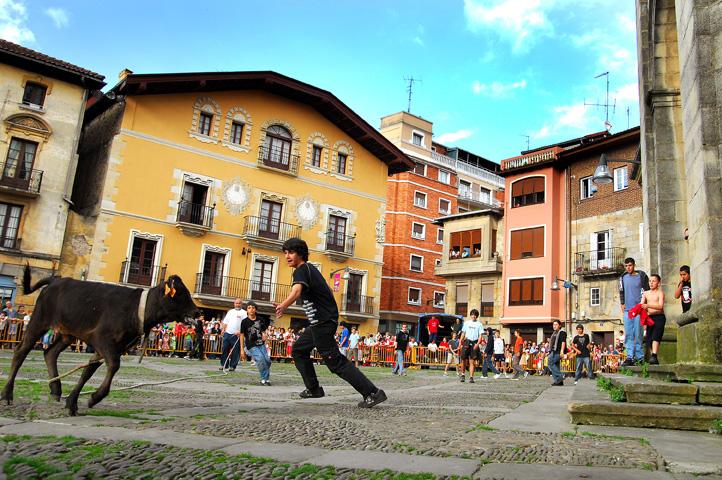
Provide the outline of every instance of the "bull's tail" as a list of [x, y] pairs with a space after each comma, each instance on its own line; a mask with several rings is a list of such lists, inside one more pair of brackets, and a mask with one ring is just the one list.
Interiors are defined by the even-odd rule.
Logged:
[[23, 291], [25, 295], [27, 295], [45, 286], [50, 284], [56, 277], [51, 276], [41, 280], [31, 287], [31, 270], [29, 264], [26, 264], [23, 275]]

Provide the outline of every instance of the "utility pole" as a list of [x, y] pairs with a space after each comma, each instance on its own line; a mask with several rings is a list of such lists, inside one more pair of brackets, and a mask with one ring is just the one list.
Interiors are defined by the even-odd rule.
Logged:
[[404, 81], [408, 82], [407, 90], [408, 96], [408, 100], [407, 113], [410, 113], [413, 90], [413, 86], [415, 82], [421, 82], [421, 80], [413, 77], [414, 76], [410, 76], [408, 77], [404, 77]]

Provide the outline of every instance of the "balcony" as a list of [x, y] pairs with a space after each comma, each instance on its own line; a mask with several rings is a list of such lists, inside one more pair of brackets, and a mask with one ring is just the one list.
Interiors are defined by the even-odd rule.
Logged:
[[253, 246], [275, 249], [288, 239], [301, 236], [301, 226], [282, 222], [266, 217], [250, 216], [246, 216], [243, 231], [243, 237], [247, 242]]
[[353, 257], [355, 248], [355, 236], [350, 236], [342, 235], [337, 232], [330, 231], [326, 233], [326, 238], [325, 253], [333, 260], [337, 262], [344, 262], [350, 258]]
[[40, 191], [43, 175], [43, 171], [34, 169], [28, 170], [18, 170], [15, 162], [5, 162], [0, 164], [2, 171], [0, 178], [0, 191], [24, 197], [34, 198], [38, 196]]
[[183, 200], [178, 202], [178, 208], [176, 222], [176, 227], [180, 229], [184, 234], [197, 237], [203, 235], [213, 227], [213, 219], [215, 211], [215, 204], [212, 206], [207, 206], [202, 204], [198, 204]]
[[440, 164], [454, 169], [457, 173], [462, 172], [486, 182], [500, 189], [505, 187], [505, 179], [502, 177], [486, 169], [472, 165], [466, 163], [444, 155], [432, 151], [431, 156], [434, 161]]
[[20, 251], [21, 247], [21, 239], [13, 237], [0, 237], [0, 248], [3, 249], [15, 251]]
[[491, 255], [487, 256], [480, 254], [464, 256], [464, 253], [459, 254], [449, 253], [448, 259], [440, 265], [435, 267], [434, 275], [443, 276], [450, 276], [471, 274], [502, 273], [502, 258], [498, 255]]
[[476, 204], [479, 206], [490, 206], [498, 208], [501, 207], [501, 203], [496, 199], [492, 197], [491, 193], [481, 192], [477, 192], [470, 190], [467, 188], [459, 188], [457, 198], [460, 200], [471, 203]]
[[343, 312], [347, 316], [363, 316], [370, 317], [375, 315], [374, 302], [375, 298], [365, 295], [351, 294], [344, 298]]
[[624, 273], [624, 267], [625, 249], [620, 247], [613, 247], [611, 248], [603, 249], [592, 251], [575, 253], [574, 273], [583, 276], [616, 275]]
[[[273, 307], [273, 303], [279, 303], [286, 299], [290, 293], [292, 285], [283, 284], [233, 277], [204, 275], [203, 273], [197, 273], [194, 295], [202, 298], [205, 304], [227, 306], [236, 298], [249, 299], [259, 302], [259, 307], [264, 307], [270, 311]], [[300, 301], [289, 308], [300, 309]]]
[[162, 266], [158, 265], [148, 265], [127, 261], [121, 262], [121, 266], [119, 282], [127, 284], [143, 286], [151, 286], [165, 280], [167, 264]]
[[299, 155], [295, 155], [288, 151], [275, 148], [271, 148], [264, 146], [259, 147], [258, 164], [263, 167], [268, 168], [290, 174], [291, 175], [297, 175], [299, 162]]

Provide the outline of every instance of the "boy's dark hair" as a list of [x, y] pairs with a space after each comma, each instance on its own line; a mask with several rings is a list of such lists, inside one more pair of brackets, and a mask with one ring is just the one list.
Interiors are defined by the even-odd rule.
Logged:
[[553, 323], [558, 323], [561, 327], [562, 323], [560, 320], [556, 319], [551, 323], [555, 324]]
[[584, 327], [582, 324], [581, 324], [577, 324], [576, 329], [582, 329], [583, 331]]
[[627, 257], [626, 259], [625, 257], [624, 264], [632, 263], [630, 264], [636, 264], [635, 259], [631, 257]]
[[258, 310], [258, 306], [257, 305], [253, 300], [248, 300], [245, 305], [246, 309], [251, 306], [252, 306], [256, 308], [256, 310]]
[[684, 272], [688, 274], [690, 274], [690, 267], [687, 265], [682, 265], [679, 270], [681, 271], [679, 272]]
[[282, 251], [295, 252], [302, 258], [304, 262], [308, 261], [309, 253], [308, 247], [305, 241], [297, 237], [293, 237], [285, 241], [282, 247]]
[[660, 283], [661, 281], [661, 276], [659, 274], [653, 273], [655, 274], [651, 274], [650, 277], [655, 277]]
[[479, 311], [476, 309], [472, 309], [469, 314], [470, 316], [474, 316], [474, 315], [478, 317], [479, 315]]

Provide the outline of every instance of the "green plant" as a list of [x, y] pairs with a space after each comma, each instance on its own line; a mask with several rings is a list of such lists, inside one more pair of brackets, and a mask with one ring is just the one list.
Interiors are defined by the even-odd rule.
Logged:
[[621, 367], [619, 370], [619, 373], [621, 373], [625, 375], [626, 376], [633, 376], [634, 374], [635, 373], [631, 370], [625, 367]]
[[642, 362], [640, 366], [641, 370], [641, 374], [643, 378], [649, 378], [649, 363], [645, 362]]
[[600, 377], [597, 382], [597, 386], [602, 390], [606, 391], [610, 396], [610, 400], [617, 402], [626, 402], [626, 395], [623, 386], [615, 384], [611, 379]]
[[710, 433], [713, 433], [722, 435], [722, 419], [718, 419], [713, 422], [712, 421], [712, 425], [710, 429]]

